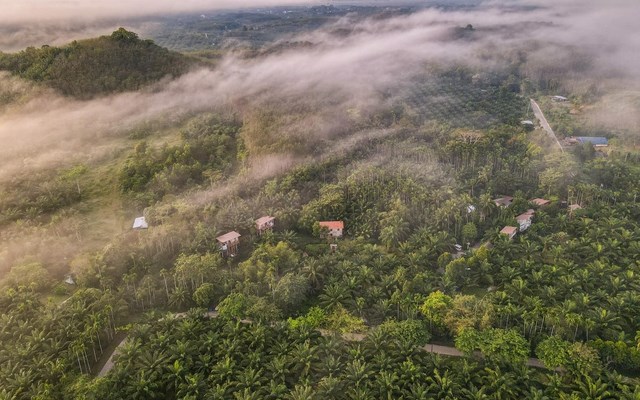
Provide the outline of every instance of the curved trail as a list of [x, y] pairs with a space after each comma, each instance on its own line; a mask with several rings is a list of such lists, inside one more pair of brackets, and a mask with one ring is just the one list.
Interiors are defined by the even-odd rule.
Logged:
[[[434, 344], [427, 344], [422, 346], [422, 350], [429, 353], [453, 357], [465, 357], [464, 353], [454, 347]], [[113, 352], [97, 376], [102, 377], [108, 373], [114, 366], [114, 359], [122, 345], [126, 342], [127, 338], [125, 337], [113, 351]], [[347, 341], [361, 341], [366, 338], [366, 334], [352, 333], [341, 334], [342, 338]], [[540, 360], [535, 358], [529, 358], [526, 363], [527, 366], [538, 368], [546, 368]], [[217, 311], [209, 311], [206, 315], [211, 318], [219, 317]], [[330, 331], [319, 329], [318, 331], [324, 336], [333, 335], [334, 333]], [[187, 313], [178, 313], [173, 315], [176, 318], [183, 318]], [[253, 321], [247, 320], [240, 320], [244, 323], [250, 323]]]
[[561, 151], [564, 152], [564, 150], [553, 130], [546, 119], [541, 109], [534, 99], [530, 99], [531, 106], [535, 116], [539, 120], [542, 127], [548, 134], [552, 139], [554, 139]]

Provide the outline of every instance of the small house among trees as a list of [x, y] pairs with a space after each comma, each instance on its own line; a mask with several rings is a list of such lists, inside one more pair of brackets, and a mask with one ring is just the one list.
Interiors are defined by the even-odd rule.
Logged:
[[493, 200], [496, 205], [500, 207], [506, 207], [510, 206], [513, 201], [513, 197], [509, 196], [503, 196]]
[[144, 216], [142, 217], [135, 218], [133, 225], [133, 229], [146, 229], [148, 228], [148, 224], [146, 221], [145, 217]]
[[595, 147], [607, 147], [608, 145], [608, 139], [605, 137], [575, 137], [576, 141], [580, 144], [582, 144], [589, 143]]
[[328, 229], [328, 235], [333, 237], [335, 238], [339, 238], [343, 236], [344, 222], [342, 221], [320, 221], [319, 223], [319, 227]]
[[572, 204], [568, 206], [569, 214], [569, 215], [573, 215], [574, 212], [583, 208], [578, 204]]
[[261, 235], [265, 232], [273, 229], [275, 221], [275, 217], [267, 216], [263, 216], [255, 221], [256, 223], [256, 228], [259, 235]]
[[526, 212], [517, 216], [516, 219], [519, 225], [519, 231], [522, 232], [526, 230], [531, 226], [533, 217], [535, 213], [535, 211], [531, 209]]
[[558, 102], [564, 102], [568, 101], [568, 98], [563, 96], [555, 95], [553, 97], [552, 95], [552, 100]]
[[540, 198], [535, 198], [529, 201], [539, 207], [548, 205], [552, 202], [551, 201], [546, 199]]
[[510, 226], [505, 226], [500, 232], [500, 234], [507, 235], [510, 241], [511, 240], [515, 237], [518, 229], [516, 227]]
[[225, 256], [234, 256], [237, 252], [239, 241], [240, 234], [234, 231], [230, 231], [232, 232], [227, 233], [216, 238], [217, 242], [219, 243], [221, 252]]

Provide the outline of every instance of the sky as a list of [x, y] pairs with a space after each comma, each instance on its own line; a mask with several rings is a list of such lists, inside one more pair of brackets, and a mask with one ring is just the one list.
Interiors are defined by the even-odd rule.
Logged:
[[322, 3], [315, 0], [178, 0], [111, 0], [107, 1], [93, 0], [2, 0], [2, 11], [0, 15], [0, 23], [50, 22], [67, 20], [83, 22], [104, 18], [114, 18], [137, 17], [151, 15], [231, 8], [258, 7], [281, 5]]

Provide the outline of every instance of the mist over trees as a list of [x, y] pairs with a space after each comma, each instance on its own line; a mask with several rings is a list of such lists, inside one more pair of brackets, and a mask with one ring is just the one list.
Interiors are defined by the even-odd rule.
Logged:
[[[535, 1], [530, 8], [473, 7], [440, 9], [404, 7], [308, 7], [168, 18], [166, 35], [202, 35], [214, 27], [226, 43], [191, 56], [168, 51], [126, 29], [59, 47], [30, 48], [14, 54], [0, 54], [0, 66], [11, 72], [0, 77], [0, 198], [0, 397], [19, 399], [90, 399], [155, 398], [178, 399], [560, 398], [634, 399], [639, 395], [640, 351], [640, 223], [640, 165], [632, 119], [605, 130], [606, 105], [620, 97], [623, 110], [633, 103], [634, 78], [591, 54], [594, 42], [579, 48], [573, 40], [593, 10], [569, 15]], [[562, 146], [537, 126], [528, 98], [537, 98]], [[572, 145], [569, 138], [576, 134], [607, 137], [609, 146]], [[342, 222], [342, 237], [330, 236], [319, 221]], [[224, 233], [238, 232], [237, 250], [222, 245]], [[258, 228], [257, 218], [274, 217], [274, 226]], [[147, 229], [131, 229], [134, 218], [144, 217]], [[215, 25], [236, 18], [236, 26], [226, 30]], [[500, 232], [511, 225], [514, 237]], [[567, 34], [557, 38], [558, 24]]]

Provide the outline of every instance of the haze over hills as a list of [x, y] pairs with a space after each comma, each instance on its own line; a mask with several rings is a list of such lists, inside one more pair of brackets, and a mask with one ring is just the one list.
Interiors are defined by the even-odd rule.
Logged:
[[637, 398], [640, 369], [640, 203], [640, 115], [638, 3], [618, 0], [604, 6], [592, 1], [353, 2], [222, 2], [116, 1], [108, 6], [94, 2], [30, 0], [11, 6], [0, 18], [0, 221], [0, 399], [88, 399], [159, 398], [177, 399], [560, 398]]

